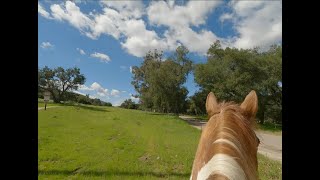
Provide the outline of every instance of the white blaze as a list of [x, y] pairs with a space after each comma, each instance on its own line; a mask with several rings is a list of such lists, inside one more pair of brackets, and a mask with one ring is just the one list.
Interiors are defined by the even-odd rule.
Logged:
[[218, 174], [223, 175], [225, 176], [231, 180], [245, 180], [247, 179], [244, 171], [243, 170], [234, 158], [228, 155], [224, 154], [215, 154], [206, 165], [202, 167], [197, 176], [197, 180], [203, 180], [207, 179], [210, 175]]

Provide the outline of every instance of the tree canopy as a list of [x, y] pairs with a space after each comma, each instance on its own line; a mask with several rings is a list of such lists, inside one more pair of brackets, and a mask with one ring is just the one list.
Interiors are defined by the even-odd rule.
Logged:
[[[259, 107], [258, 116], [259, 120], [263, 122], [267, 118], [272, 118], [274, 121], [281, 122], [282, 86], [281, 87], [282, 77], [281, 71], [282, 67], [282, 46], [272, 45], [269, 50], [265, 52], [260, 52], [259, 48], [248, 49], [222, 48], [219, 41], [216, 41], [209, 49], [207, 53], [207, 62], [203, 64], [196, 64], [194, 69], [195, 81], [199, 86], [202, 93], [207, 94], [211, 91], [214, 92], [218, 99], [221, 99], [229, 101], [241, 102], [248, 92], [255, 89], [258, 94], [259, 100]], [[268, 116], [264, 116], [266, 112], [268, 112]], [[202, 98], [206, 98], [203, 95]]]
[[154, 52], [149, 51], [146, 55], [142, 64], [140, 67], [134, 66], [133, 69], [133, 79], [132, 84], [138, 93], [140, 99], [140, 103], [143, 108], [151, 110], [152, 109], [158, 112], [171, 112], [178, 113], [186, 110], [186, 97], [189, 91], [182, 85], [186, 82], [186, 78], [192, 67], [192, 61], [187, 58], [187, 55], [189, 52], [187, 48], [183, 46], [179, 46], [174, 54], [166, 59], [163, 59], [163, 53], [156, 50], [152, 51]]
[[50, 69], [50, 68], [46, 66], [43, 68], [38, 70], [38, 83], [39, 87], [50, 92], [53, 98], [54, 102], [59, 102], [65, 100], [65, 96], [66, 92], [73, 90], [77, 90], [79, 86], [84, 84], [86, 79], [84, 75], [80, 73], [80, 69], [76, 67], [72, 68], [65, 69], [61, 67], [58, 67], [54, 69]]

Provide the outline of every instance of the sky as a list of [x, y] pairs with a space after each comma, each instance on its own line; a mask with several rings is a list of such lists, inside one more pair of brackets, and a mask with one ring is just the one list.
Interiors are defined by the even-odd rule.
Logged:
[[[186, 46], [190, 52], [188, 56], [194, 63], [205, 63], [207, 49], [217, 40], [221, 41], [222, 47], [248, 48], [259, 47], [263, 50], [267, 50], [272, 44], [280, 44], [282, 40], [282, 2], [277, 0], [259, 1], [218, 1], [188, 1], [184, 0], [150, 1], [142, 0], [122, 1], [76, 0], [70, 1], [48, 0], [39, 0], [38, 5], [38, 65], [40, 69], [46, 66], [53, 68], [60, 67], [67, 68], [78, 67], [86, 78], [86, 82], [76, 92], [82, 94], [89, 94], [91, 98], [98, 98], [106, 102], [111, 102], [114, 106], [118, 106], [126, 99], [131, 99], [138, 103], [139, 99], [134, 97], [136, 92], [131, 84], [132, 78], [131, 66], [140, 66], [143, 61], [143, 56], [150, 50], [158, 49], [164, 51], [164, 58], [170, 56], [180, 44]], [[185, 84], [189, 92], [188, 96], [192, 95], [199, 89], [194, 81], [194, 75], [190, 73]]]

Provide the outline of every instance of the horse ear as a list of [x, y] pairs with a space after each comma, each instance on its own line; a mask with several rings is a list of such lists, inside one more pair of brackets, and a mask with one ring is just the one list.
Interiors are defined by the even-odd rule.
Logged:
[[207, 97], [206, 102], [206, 110], [208, 114], [209, 118], [216, 112], [218, 111], [218, 104], [217, 100], [215, 96], [212, 92], [210, 92]]
[[244, 101], [242, 103], [240, 107], [244, 110], [246, 116], [248, 116], [250, 118], [254, 118], [257, 112], [258, 108], [258, 98], [256, 93], [253, 89], [246, 97]]

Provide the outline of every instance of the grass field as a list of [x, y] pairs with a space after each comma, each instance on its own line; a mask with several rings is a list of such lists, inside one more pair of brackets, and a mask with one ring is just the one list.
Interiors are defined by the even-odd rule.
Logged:
[[[80, 106], [66, 106], [62, 108], [52, 108], [45, 111], [39, 111], [38, 128], [38, 165], [39, 179], [189, 179], [193, 160], [200, 135], [200, 131], [190, 126], [185, 122], [174, 116], [164, 115], [134, 110], [129, 110], [111, 107]], [[281, 179], [281, 164], [270, 160], [262, 156], [259, 156], [259, 171], [261, 179]]]
[[[47, 105], [47, 107], [52, 106], [63, 106], [63, 104], [56, 103], [50, 102], [48, 102]], [[45, 107], [45, 103], [43, 102], [38, 102], [38, 107]]]

